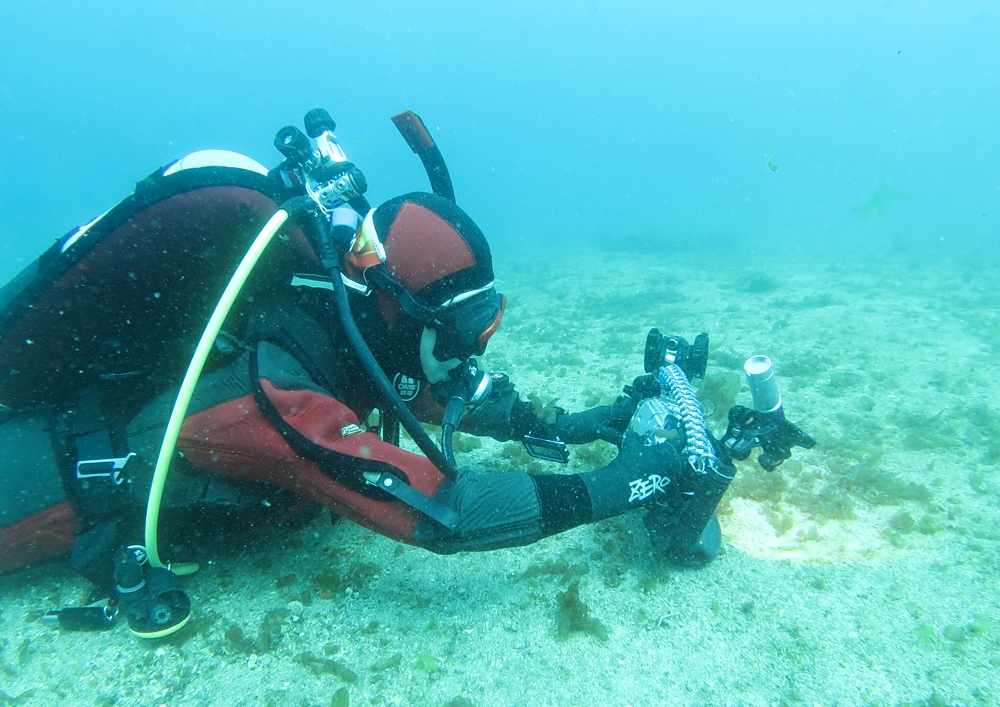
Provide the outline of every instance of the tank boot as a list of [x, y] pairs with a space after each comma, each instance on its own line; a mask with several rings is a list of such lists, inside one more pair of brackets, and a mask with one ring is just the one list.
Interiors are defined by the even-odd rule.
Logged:
[[191, 610], [190, 599], [181, 587], [178, 577], [165, 568], [149, 568], [145, 573], [134, 549], [122, 547], [114, 555], [114, 580], [119, 599], [119, 611], [126, 616], [130, 631], [141, 638], [158, 638], [170, 635], [181, 629], [189, 621]]

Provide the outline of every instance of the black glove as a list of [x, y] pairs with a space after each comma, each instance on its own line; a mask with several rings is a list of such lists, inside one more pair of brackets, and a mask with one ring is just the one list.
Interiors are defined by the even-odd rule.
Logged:
[[593, 510], [593, 520], [599, 520], [617, 515], [635, 507], [643, 506], [653, 502], [664, 503], [672, 501], [677, 491], [677, 482], [688, 462], [680, 456], [678, 449], [684, 445], [683, 439], [675, 439], [647, 447], [638, 436], [630, 432], [625, 434], [623, 444], [618, 456], [605, 467], [592, 472], [580, 474], [588, 490]]
[[621, 447], [623, 432], [606, 424], [612, 419], [613, 410], [612, 406], [599, 406], [577, 413], [567, 413], [559, 414], [542, 436], [556, 438], [568, 444], [584, 444], [600, 439], [613, 443]]
[[502, 442], [514, 439], [519, 440], [531, 431], [539, 422], [530, 402], [522, 401], [506, 374], [492, 373], [493, 381], [489, 397], [466, 417], [459, 426], [459, 431], [479, 436], [488, 436]]

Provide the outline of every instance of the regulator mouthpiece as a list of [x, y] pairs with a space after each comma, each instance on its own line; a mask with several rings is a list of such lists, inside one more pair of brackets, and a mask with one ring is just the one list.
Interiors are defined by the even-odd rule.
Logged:
[[760, 413], [775, 413], [780, 411], [782, 406], [782, 400], [778, 391], [772, 360], [767, 355], [755, 355], [746, 361], [744, 367], [753, 400], [755, 410]]

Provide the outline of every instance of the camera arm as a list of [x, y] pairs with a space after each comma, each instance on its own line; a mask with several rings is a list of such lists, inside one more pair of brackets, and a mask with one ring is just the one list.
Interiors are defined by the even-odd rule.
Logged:
[[735, 406], [730, 409], [728, 417], [729, 423], [720, 445], [724, 455], [734, 460], [746, 460], [754, 448], [760, 446], [764, 452], [757, 457], [758, 463], [767, 471], [772, 471], [791, 456], [791, 449], [796, 446], [809, 449], [815, 446], [815, 440], [795, 425], [785, 419], [783, 411], [780, 407], [774, 412], [763, 413], [743, 406]]

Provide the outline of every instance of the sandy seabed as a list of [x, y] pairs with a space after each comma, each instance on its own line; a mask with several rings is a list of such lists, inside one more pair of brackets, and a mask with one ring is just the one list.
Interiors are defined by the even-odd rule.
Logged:
[[[184, 581], [196, 607], [190, 625], [168, 640], [140, 641], [121, 625], [102, 633], [62, 633], [37, 620], [39, 612], [78, 603], [89, 587], [61, 564], [38, 567], [0, 578], [0, 704], [135, 705], [473, 705], [477, 707], [638, 705], [1000, 705], [1000, 481], [999, 272], [980, 263], [894, 257], [835, 264], [821, 257], [733, 258], [711, 253], [662, 260], [588, 251], [563, 259], [497, 260], [498, 288], [510, 298], [507, 317], [483, 362], [510, 374], [520, 390], [574, 411], [601, 402], [642, 372], [641, 350], [649, 326], [688, 337], [708, 331], [713, 347], [704, 389], [714, 431], [722, 432], [727, 392], [747, 356], [767, 352], [776, 362], [788, 416], [819, 441], [770, 476], [748, 460], [719, 508], [726, 546], [715, 562], [701, 571], [676, 568], [653, 554], [638, 513], [583, 527], [523, 548], [442, 558], [323, 515], [302, 529], [271, 532], [242, 547], [221, 547], [198, 559], [203, 570]], [[559, 636], [557, 596], [578, 580], [580, 598], [607, 630], [607, 641], [586, 631]], [[463, 463], [484, 470], [523, 468], [528, 462], [514, 445], [459, 439]], [[598, 443], [577, 451], [567, 470], [533, 462], [535, 473], [574, 471], [601, 465], [610, 452]], [[750, 405], [745, 383], [735, 402]]]

